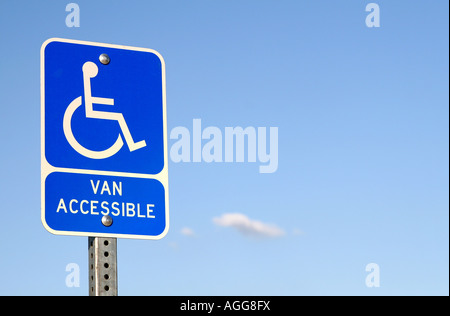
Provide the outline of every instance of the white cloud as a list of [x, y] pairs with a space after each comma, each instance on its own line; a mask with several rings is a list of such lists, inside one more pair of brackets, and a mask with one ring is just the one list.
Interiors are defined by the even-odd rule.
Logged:
[[224, 213], [221, 217], [217, 217], [213, 218], [213, 222], [217, 225], [227, 227], [232, 227], [236, 229], [240, 232], [247, 235], [257, 236], [264, 237], [277, 237], [282, 236], [286, 233], [283, 230], [276, 226], [271, 224], [267, 224], [260, 221], [254, 220], [249, 218], [245, 215], [240, 213]]
[[195, 235], [194, 231], [191, 228], [185, 227], [183, 228], [182, 228], [180, 232], [182, 233], [180, 234], [184, 234], [183, 235], [191, 237]]

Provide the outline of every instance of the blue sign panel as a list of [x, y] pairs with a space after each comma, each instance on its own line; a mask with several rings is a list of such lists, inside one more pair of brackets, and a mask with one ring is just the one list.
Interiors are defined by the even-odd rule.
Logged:
[[[42, 221], [47, 230], [55, 234], [154, 239], [162, 238], [168, 231], [168, 192], [166, 111], [165, 96], [165, 64], [160, 54], [149, 49], [62, 39], [50, 39], [43, 44], [41, 50], [41, 125]], [[106, 217], [108, 225], [103, 224]]]

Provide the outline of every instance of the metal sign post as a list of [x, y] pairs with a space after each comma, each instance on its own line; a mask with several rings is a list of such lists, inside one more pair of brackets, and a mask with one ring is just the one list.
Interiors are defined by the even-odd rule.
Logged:
[[117, 238], [88, 237], [89, 247], [89, 296], [118, 296], [117, 259]]

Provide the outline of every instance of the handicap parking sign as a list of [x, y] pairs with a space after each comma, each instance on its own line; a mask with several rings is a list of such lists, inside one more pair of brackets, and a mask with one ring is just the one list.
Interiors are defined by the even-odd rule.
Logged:
[[54, 38], [43, 43], [41, 50], [41, 217], [44, 227], [52, 233], [66, 235], [160, 239], [168, 232], [168, 166], [164, 60], [158, 52], [150, 49]]

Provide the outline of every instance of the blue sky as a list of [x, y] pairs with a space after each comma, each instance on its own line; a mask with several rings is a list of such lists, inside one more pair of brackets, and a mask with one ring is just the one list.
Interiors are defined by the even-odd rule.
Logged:
[[[375, 1], [380, 7], [380, 28], [368, 28], [365, 23], [367, 1], [111, 1], [74, 1], [80, 6], [80, 28], [68, 28], [65, 23], [67, 1], [6, 1], [0, 2], [0, 92], [1, 98], [0, 135], [3, 146], [1, 157], [0, 295], [88, 295], [87, 237], [55, 236], [45, 230], [40, 221], [40, 49], [45, 40], [55, 37], [150, 48], [162, 54], [166, 62], [168, 131], [180, 125], [192, 131], [193, 119], [201, 118], [203, 127], [214, 126], [224, 131], [226, 126], [279, 127], [278, 170], [269, 174], [258, 173], [259, 163], [169, 163], [170, 211], [170, 232], [160, 241], [118, 239], [119, 295], [448, 295], [449, 265], [449, 138], [448, 88], [449, 82], [448, 1]], [[81, 271], [80, 288], [65, 286], [66, 266], [69, 262], [79, 264]], [[365, 266], [375, 262], [380, 268], [380, 287], [367, 287]], [[283, 233], [256, 237], [252, 235], [258, 223]], [[224, 214], [239, 214], [231, 223], [224, 220]]]

